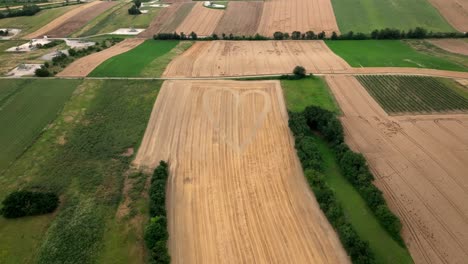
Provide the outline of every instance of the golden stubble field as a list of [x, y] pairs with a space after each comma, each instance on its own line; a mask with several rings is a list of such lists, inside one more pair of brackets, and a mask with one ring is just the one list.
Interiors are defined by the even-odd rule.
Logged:
[[382, 191], [391, 208], [401, 218], [403, 225], [403, 236], [416, 263], [465, 263], [468, 258], [468, 196], [468, 114], [444, 115], [388, 116], [353, 76], [327, 76], [327, 81], [343, 112], [341, 119], [345, 129], [346, 140], [351, 147], [365, 156], [376, 179], [376, 184]]
[[307, 184], [294, 149], [294, 142], [287, 124], [287, 115], [280, 83], [276, 81], [239, 82], [235, 81], [166, 81], [158, 96], [142, 143], [135, 160], [136, 166], [154, 168], [161, 159], [170, 162], [170, 176], [167, 192], [170, 241], [169, 245], [172, 263], [349, 263], [347, 256], [331, 226], [319, 208], [314, 196]]

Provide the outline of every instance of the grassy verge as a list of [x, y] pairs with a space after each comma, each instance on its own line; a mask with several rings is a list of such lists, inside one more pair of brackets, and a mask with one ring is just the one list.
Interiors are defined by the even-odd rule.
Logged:
[[419, 26], [435, 32], [451, 32], [455, 31], [429, 2], [425, 0], [414, 0], [410, 1], [404, 0], [395, 0], [391, 1], [383, 0], [363, 0], [359, 1], [337, 0], [332, 0], [333, 7], [341, 33], [350, 31], [368, 33], [375, 29], [382, 29], [387, 27], [408, 30]]
[[443, 58], [433, 56], [416, 51], [402, 41], [396, 40], [368, 40], [364, 41], [354, 40], [348, 40], [344, 41], [326, 41], [327, 45], [332, 49], [332, 51], [347, 61], [352, 67], [407, 67], [426, 68], [459, 71], [467, 71], [467, 68]]
[[468, 70], [468, 57], [460, 54], [452, 53], [444, 50], [436, 46], [425, 40], [404, 40], [403, 42], [411, 47], [417, 51], [424, 54], [436, 57], [450, 61]]

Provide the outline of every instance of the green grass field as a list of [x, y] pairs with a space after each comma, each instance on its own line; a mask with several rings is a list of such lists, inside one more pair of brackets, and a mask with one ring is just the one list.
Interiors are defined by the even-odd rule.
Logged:
[[452, 32], [457, 30], [452, 28], [433, 6], [426, 0], [394, 0], [390, 1], [386, 0], [362, 0], [358, 1], [340, 0], [331, 0], [340, 31], [343, 33], [351, 31], [358, 32], [369, 33], [373, 30], [387, 28], [396, 28], [407, 31], [416, 27], [422, 27], [435, 32]]
[[[140, 76], [144, 69], [156, 59], [164, 55], [169, 52], [178, 45], [179, 41], [162, 41], [148, 40], [143, 43], [132, 50], [111, 58], [107, 60], [90, 73], [90, 77], [136, 77]], [[152, 77], [158, 77], [157, 75]]]
[[347, 61], [352, 67], [407, 67], [426, 68], [459, 71], [467, 71], [468, 69], [454, 62], [441, 58], [418, 52], [403, 42], [398, 40], [368, 40], [364, 41], [354, 40], [345, 40], [341, 41], [326, 41], [327, 45], [332, 49], [332, 51]]
[[329, 90], [326, 83], [322, 78], [318, 77], [315, 77], [298, 80], [281, 80], [281, 83], [286, 101], [287, 109], [291, 111], [298, 112], [302, 112], [307, 106], [311, 105], [318, 106], [325, 109], [335, 112], [339, 111]]
[[56, 117], [66, 101], [81, 81], [79, 80], [59, 80], [55, 81], [43, 80], [9, 80], [0, 80], [0, 124], [1, 128], [0, 133], [0, 171], [6, 169], [9, 164], [22, 154], [25, 149], [31, 145], [45, 127]]
[[405, 113], [426, 113], [441, 112], [468, 111], [468, 101], [463, 94], [458, 94], [462, 89], [451, 89], [458, 84], [452, 80], [446, 80], [443, 82], [436, 78], [413, 76], [358, 76], [357, 78], [363, 85], [369, 93], [383, 108], [386, 112], [394, 114]]

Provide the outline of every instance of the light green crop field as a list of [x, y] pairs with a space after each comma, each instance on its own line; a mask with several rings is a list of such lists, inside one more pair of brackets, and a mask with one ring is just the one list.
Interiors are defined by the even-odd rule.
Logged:
[[169, 52], [179, 44], [179, 41], [162, 41], [148, 40], [143, 43], [132, 50], [111, 58], [107, 60], [90, 73], [90, 77], [136, 77], [141, 76], [142, 71], [153, 61]]
[[340, 31], [344, 33], [351, 31], [357, 32], [368, 33], [375, 29], [394, 28], [405, 30], [413, 29], [416, 27], [422, 27], [435, 32], [452, 32], [457, 31], [452, 28], [433, 6], [426, 0], [362, 0], [358, 1], [340, 0], [331, 0]]
[[352, 67], [408, 67], [425, 68], [445, 70], [462, 71], [468, 71], [466, 68], [455, 62], [450, 61], [447, 59], [433, 56], [419, 52], [413, 49], [408, 45], [401, 41], [397, 40], [368, 40], [364, 41], [360, 40], [341, 40], [339, 41], [326, 41], [326, 43], [332, 50], [335, 53], [347, 61]]
[[45, 80], [9, 80], [0, 80], [0, 128], [0, 146], [0, 171], [6, 169], [9, 164], [22, 154], [25, 149], [31, 145], [45, 127], [49, 123], [56, 117], [66, 101], [81, 81], [79, 80], [59, 80], [55, 81]]

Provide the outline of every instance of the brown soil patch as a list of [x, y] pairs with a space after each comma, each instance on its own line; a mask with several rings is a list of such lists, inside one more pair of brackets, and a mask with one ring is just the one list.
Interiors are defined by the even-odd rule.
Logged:
[[170, 165], [170, 176], [167, 189], [168, 204], [169, 246], [172, 263], [350, 263], [334, 231], [321, 211], [312, 193], [308, 187], [294, 149], [294, 142], [288, 127], [288, 118], [279, 81], [247, 82], [225, 81], [166, 81], [158, 96], [142, 143], [135, 160], [138, 166], [154, 168], [160, 160], [168, 160]]
[[196, 77], [229, 76], [261, 75], [272, 74], [284, 74], [291, 73], [294, 67], [298, 65], [302, 65], [310, 72], [316, 73], [327, 72], [343, 72], [351, 67], [342, 59], [333, 53], [323, 41], [212, 41], [210, 42], [197, 42], [189, 49], [170, 63], [162, 76], [171, 77]]
[[353, 76], [327, 76], [327, 80], [343, 112], [341, 120], [345, 129], [346, 140], [354, 150], [364, 154], [376, 178], [375, 184], [383, 193], [392, 210], [399, 216], [403, 224], [403, 236], [416, 263], [464, 263], [468, 257], [468, 232], [468, 203], [468, 174], [468, 114], [389, 117]]
[[145, 39], [135, 38], [127, 39], [109, 48], [104, 50], [81, 58], [75, 61], [68, 66], [61, 72], [55, 75], [61, 77], [84, 77], [91, 73], [95, 68], [108, 59], [114, 56], [118, 55], [134, 48], [139, 45], [145, 41]]
[[177, 27], [176, 32], [184, 32], [185, 34], [189, 34], [194, 31], [198, 36], [207, 36], [211, 35], [214, 31], [217, 25], [224, 13], [224, 10], [215, 9], [209, 8], [203, 6], [203, 2], [197, 2], [191, 11], [182, 23]]
[[272, 37], [274, 32], [278, 31], [290, 33], [294, 31], [300, 31], [303, 33], [310, 30], [316, 33], [324, 31], [329, 35], [334, 31], [339, 33], [339, 29], [335, 17], [332, 5], [330, 0], [267, 0], [264, 4], [263, 12], [258, 32], [265, 36]]
[[[447, 51], [454, 53], [456, 53], [468, 56], [468, 43], [466, 40], [462, 39], [439, 39], [435, 40], [430, 40], [429, 42]], [[468, 24], [468, 19], [467, 22]]]
[[468, 1], [464, 0], [428, 0], [432, 5], [437, 8], [442, 15], [453, 27], [461, 32], [468, 32]]
[[235, 36], [252, 36], [256, 34], [260, 20], [263, 9], [263, 2], [229, 2], [228, 8], [226, 10], [224, 15], [217, 26], [214, 32], [220, 36], [223, 32], [227, 35], [232, 34]]
[[65, 37], [86, 24], [90, 20], [98, 15], [105, 10], [111, 6], [115, 5], [118, 2], [107, 2], [95, 1], [87, 4], [81, 5], [73, 9], [61, 16], [55, 19], [43, 27], [36, 31], [24, 37], [28, 39], [33, 38], [39, 38], [45, 35], [49, 37]]

